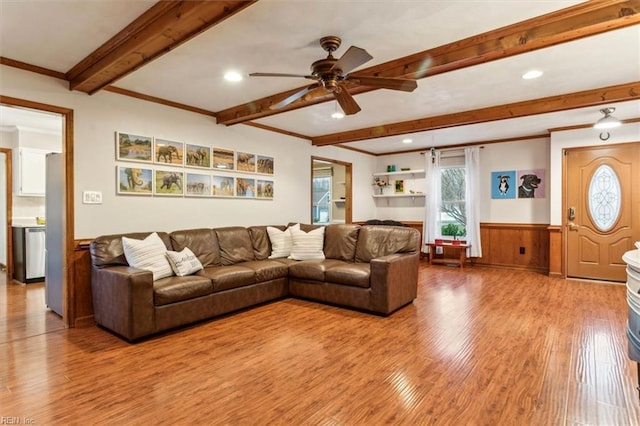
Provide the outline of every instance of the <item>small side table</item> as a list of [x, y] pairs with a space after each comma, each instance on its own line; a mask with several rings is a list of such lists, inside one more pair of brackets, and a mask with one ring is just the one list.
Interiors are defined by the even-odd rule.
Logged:
[[[428, 259], [430, 264], [455, 264], [460, 266], [463, 269], [467, 259], [466, 250], [472, 246], [463, 241], [459, 244], [453, 244], [452, 240], [442, 240], [442, 242], [429, 242], [424, 244], [429, 247]], [[443, 258], [436, 258], [435, 253], [436, 247], [443, 247]], [[454, 252], [457, 257], [446, 258], [444, 255], [445, 251]]]

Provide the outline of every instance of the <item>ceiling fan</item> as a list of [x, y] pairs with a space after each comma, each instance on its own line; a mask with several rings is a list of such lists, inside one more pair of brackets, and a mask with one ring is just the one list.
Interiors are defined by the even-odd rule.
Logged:
[[328, 92], [332, 93], [346, 115], [352, 115], [362, 110], [346, 87], [346, 83], [411, 92], [417, 88], [416, 80], [401, 78], [392, 78], [369, 76], [350, 76], [350, 72], [373, 58], [365, 49], [352, 46], [337, 60], [331, 53], [338, 49], [341, 43], [341, 38], [334, 36], [328, 36], [320, 39], [320, 45], [328, 54], [327, 58], [318, 60], [311, 64], [311, 74], [263, 73], [251, 73], [250, 76], [263, 77], [296, 77], [310, 79], [316, 82], [291, 95], [269, 108], [274, 109], [281, 108], [307, 95], [311, 97], [320, 96]]

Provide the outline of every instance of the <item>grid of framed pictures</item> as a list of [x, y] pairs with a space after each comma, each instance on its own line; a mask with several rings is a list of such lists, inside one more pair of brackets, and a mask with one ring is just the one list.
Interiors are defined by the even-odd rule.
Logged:
[[274, 199], [274, 158], [220, 147], [212, 147], [116, 131], [116, 161], [141, 163], [136, 165], [120, 164], [116, 166], [116, 178], [117, 194], [124, 195], [190, 197], [229, 197], [253, 199]]

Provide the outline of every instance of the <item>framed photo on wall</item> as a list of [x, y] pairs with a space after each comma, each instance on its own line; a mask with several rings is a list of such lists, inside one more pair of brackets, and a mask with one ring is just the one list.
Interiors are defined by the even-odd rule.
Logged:
[[516, 198], [516, 191], [517, 183], [515, 170], [509, 171], [497, 171], [491, 173], [491, 189], [492, 199], [511, 199]]
[[149, 168], [141, 168], [121, 166], [116, 166], [117, 176], [117, 194], [128, 195], [152, 195], [153, 179], [153, 170]]
[[212, 195], [211, 184], [211, 176], [207, 174], [197, 173], [192, 173], [186, 172], [186, 189], [185, 196], [207, 197]]
[[255, 179], [247, 178], [236, 178], [236, 196], [246, 198], [256, 198]]
[[186, 144], [185, 153], [185, 167], [206, 168], [211, 168], [211, 148], [206, 146], [191, 144]]
[[234, 170], [234, 160], [235, 158], [233, 150], [226, 149], [214, 147], [213, 146], [212, 167], [215, 169]]
[[155, 138], [154, 147], [154, 159], [156, 163], [168, 165], [184, 166], [184, 145], [182, 142], [178, 142]]
[[239, 171], [255, 173], [256, 171], [256, 155], [248, 153], [241, 152], [236, 153], [236, 170]]
[[546, 190], [545, 169], [531, 169], [529, 170], [518, 170], [518, 198], [545, 198], [546, 194]]
[[121, 161], [128, 161], [145, 162], [149, 163], [153, 162], [153, 138], [148, 136], [144, 136], [120, 132], [116, 132], [116, 160]]
[[154, 195], [171, 196], [182, 196], [184, 193], [183, 187], [184, 179], [184, 172], [173, 170], [156, 170], [154, 172]]
[[257, 198], [269, 199], [273, 199], [274, 193], [274, 182], [271, 180], [265, 180], [257, 179]]
[[264, 156], [258, 155], [257, 160], [257, 173], [273, 175], [274, 173], [274, 157]]
[[213, 175], [212, 178], [212, 195], [219, 197], [234, 197], [235, 178], [230, 176], [221, 176]]

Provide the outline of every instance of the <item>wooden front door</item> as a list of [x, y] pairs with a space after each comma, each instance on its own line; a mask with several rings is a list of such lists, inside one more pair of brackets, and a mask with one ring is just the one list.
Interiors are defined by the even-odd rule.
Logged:
[[621, 258], [626, 251], [634, 249], [634, 242], [640, 240], [640, 142], [602, 147], [571, 149], [565, 150], [566, 162], [566, 198], [564, 223], [566, 227], [567, 267], [567, 276], [573, 277], [622, 282], [626, 280], [625, 264]]

